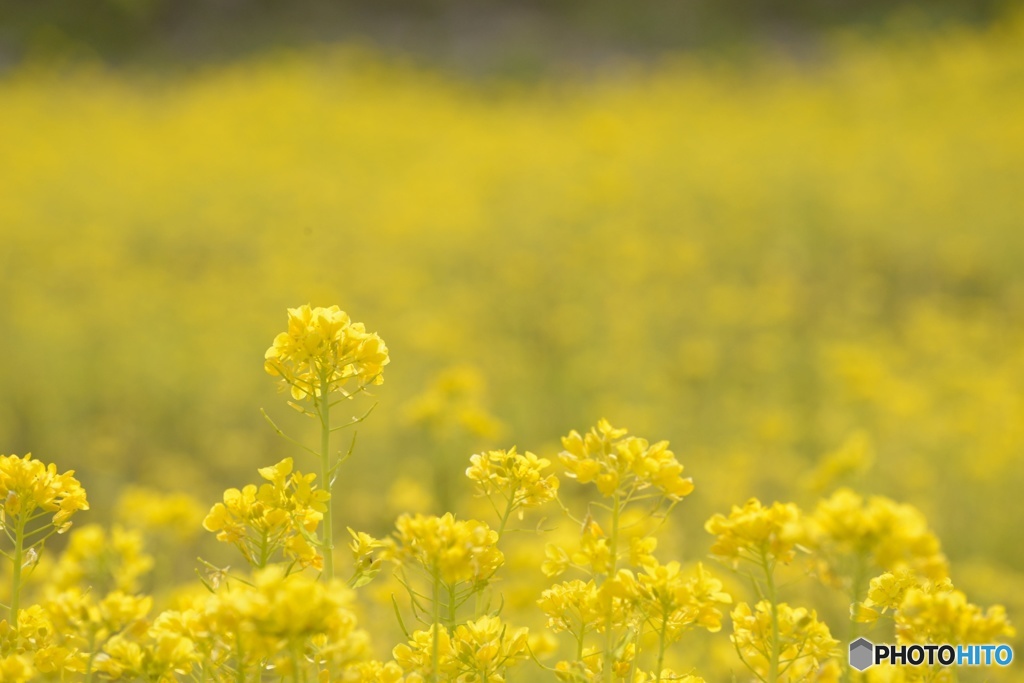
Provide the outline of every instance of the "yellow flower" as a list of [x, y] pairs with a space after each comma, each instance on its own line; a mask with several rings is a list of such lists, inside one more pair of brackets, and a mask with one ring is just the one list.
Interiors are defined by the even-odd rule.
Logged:
[[52, 571], [50, 585], [53, 589], [62, 590], [77, 587], [99, 590], [114, 589], [133, 594], [139, 590], [141, 578], [153, 568], [154, 558], [145, 552], [143, 535], [140, 531], [115, 526], [108, 531], [99, 525], [91, 524], [78, 528], [69, 535], [68, 543]]
[[569, 555], [563, 548], [553, 543], [548, 543], [545, 547], [545, 559], [542, 563], [541, 570], [547, 577], [551, 578], [559, 576], [567, 570], [571, 562]]
[[528, 658], [528, 628], [509, 629], [497, 616], [485, 616], [457, 627], [452, 638], [453, 654], [467, 680], [503, 681], [505, 671], [511, 666]]
[[450, 512], [440, 517], [419, 514], [400, 516], [396, 522], [395, 545], [391, 552], [391, 559], [401, 562], [413, 561], [429, 573], [438, 572], [442, 580], [451, 585], [464, 581], [481, 582], [488, 580], [504, 562], [504, 556], [496, 546], [498, 535], [483, 522], [473, 520], [456, 520]]
[[29, 658], [23, 655], [13, 654], [0, 659], [0, 681], [7, 683], [25, 683], [35, 678], [35, 671]]
[[653, 536], [647, 537], [634, 537], [630, 539], [630, 549], [629, 560], [632, 565], [640, 567], [645, 567], [658, 564], [652, 553], [657, 547], [657, 538]]
[[838, 576], [840, 567], [868, 560], [880, 569], [891, 572], [901, 569], [909, 569], [933, 579], [941, 579], [947, 575], [947, 564], [937, 538], [929, 529], [923, 514], [911, 505], [900, 504], [881, 496], [874, 496], [866, 501], [850, 489], [839, 489], [828, 498], [819, 502], [813, 514], [807, 517], [808, 541], [817, 551], [822, 560], [820, 574], [827, 583], [837, 583], [842, 577]]
[[785, 603], [777, 604], [776, 620], [773, 620], [771, 603], [761, 600], [753, 609], [746, 603], [739, 603], [731, 614], [733, 625], [732, 641], [748, 666], [763, 679], [769, 673], [769, 660], [766, 654], [777, 650], [779, 654], [779, 671], [786, 672], [778, 680], [782, 683], [787, 683], [806, 680], [809, 675], [827, 664], [837, 653], [837, 641], [833, 639], [826, 624], [817, 620], [816, 612], [802, 607], [792, 607]]
[[190, 495], [179, 492], [167, 493], [139, 486], [130, 486], [119, 498], [117, 508], [117, 518], [124, 525], [139, 529], [143, 531], [164, 532], [174, 536], [178, 541], [185, 541], [197, 534], [204, 517], [204, 507]]
[[683, 467], [668, 448], [667, 440], [651, 444], [645, 439], [629, 436], [627, 430], [612, 427], [607, 420], [602, 420], [584, 436], [574, 430], [562, 439], [563, 451], [558, 455], [568, 471], [568, 476], [575, 478], [581, 483], [594, 482], [603, 496], [610, 497], [618, 493], [627, 496], [652, 488], [671, 500], [679, 500], [693, 491], [692, 479], [682, 477]]
[[148, 613], [152, 606], [152, 597], [148, 596], [129, 595], [120, 591], [114, 591], [103, 598], [98, 604], [100, 617], [104, 624], [113, 632], [120, 631], [133, 622], [143, 620]]
[[795, 554], [795, 548], [805, 534], [800, 522], [800, 511], [793, 503], [777, 503], [766, 508], [756, 498], [752, 498], [743, 507], [733, 506], [729, 516], [715, 514], [705, 523], [705, 530], [718, 537], [710, 550], [713, 555], [736, 566], [740, 560], [748, 560], [760, 565], [772, 559], [784, 562], [790, 562]]
[[353, 390], [345, 389], [353, 379], [358, 389], [371, 384], [380, 384], [383, 380], [383, 367], [390, 362], [387, 347], [379, 336], [373, 333], [367, 333], [363, 324], [351, 321], [348, 315], [336, 306], [313, 308], [307, 305], [288, 309], [288, 330], [277, 335], [272, 345], [265, 353], [265, 369], [269, 374], [279, 377], [290, 388], [292, 397], [296, 400], [318, 397], [323, 393], [339, 392], [350, 396]]
[[556, 498], [559, 486], [559, 480], [555, 475], [542, 472], [551, 466], [549, 459], [541, 458], [528, 451], [521, 454], [513, 447], [508, 450], [494, 450], [470, 456], [471, 465], [466, 471], [466, 476], [475, 483], [479, 494], [489, 496], [496, 493], [502, 497], [509, 512], [519, 510], [521, 518], [523, 509], [538, 507]]
[[598, 588], [593, 580], [586, 582], [577, 579], [557, 584], [542, 592], [538, 604], [547, 617], [547, 627], [555, 632], [568, 631], [576, 634], [593, 629], [604, 616], [598, 597]]
[[964, 593], [954, 588], [948, 579], [933, 581], [904, 569], [894, 572], [887, 572], [871, 579], [867, 600], [851, 605], [851, 613], [856, 621], [873, 622], [884, 613], [893, 612], [899, 642], [908, 643], [963, 644], [993, 642], [999, 638], [1013, 638], [1017, 633], [1008, 620], [1004, 608], [999, 604], [984, 610], [968, 601]]
[[412, 398], [405, 407], [406, 422], [421, 426], [430, 432], [437, 442], [451, 441], [467, 435], [484, 438], [489, 440], [498, 437], [503, 429], [503, 424], [486, 409], [484, 379], [479, 370], [470, 366], [459, 365], [447, 368], [440, 372], [424, 392]]
[[74, 470], [58, 474], [54, 464], [45, 465], [33, 459], [30, 453], [22, 457], [11, 455], [0, 456], [0, 507], [7, 518], [29, 520], [36, 510], [54, 513], [51, 523], [61, 534], [71, 526], [70, 518], [76, 511], [89, 509], [85, 491], [73, 476]]
[[260, 486], [248, 485], [242, 489], [228, 488], [223, 495], [223, 502], [214, 505], [203, 521], [204, 528], [217, 534], [217, 539], [236, 546], [251, 565], [263, 568], [278, 551], [286, 558], [295, 560], [303, 567], [322, 568], [323, 559], [314, 535], [323, 517], [330, 494], [314, 485], [316, 475], [293, 471], [292, 458], [286, 458], [272, 466], [258, 469], [260, 476], [268, 482]]
[[685, 630], [697, 626], [716, 632], [721, 629], [722, 612], [719, 606], [732, 603], [732, 597], [722, 590], [722, 582], [713, 577], [699, 562], [693, 576], [686, 576], [682, 573], [678, 562], [670, 562], [666, 565], [650, 564], [638, 578], [643, 605], [642, 609], [648, 616], [655, 631], [661, 631], [664, 625], [668, 642], [674, 642], [680, 638]]
[[419, 630], [413, 633], [410, 642], [396, 645], [391, 654], [399, 666], [407, 672], [416, 672], [429, 677], [433, 671], [433, 659], [435, 648], [435, 631], [437, 641], [436, 646], [439, 671], [446, 676], [454, 676], [459, 668], [454, 656], [454, 651], [449, 633], [444, 626], [435, 624], [427, 630]]

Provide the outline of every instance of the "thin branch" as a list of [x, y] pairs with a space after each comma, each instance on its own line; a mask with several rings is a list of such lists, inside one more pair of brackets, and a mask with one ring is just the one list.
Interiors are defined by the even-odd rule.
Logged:
[[261, 413], [265, 419], [271, 426], [278, 435], [307, 452], [316, 457], [320, 457], [320, 454], [283, 432], [270, 417], [263, 408], [260, 408]]

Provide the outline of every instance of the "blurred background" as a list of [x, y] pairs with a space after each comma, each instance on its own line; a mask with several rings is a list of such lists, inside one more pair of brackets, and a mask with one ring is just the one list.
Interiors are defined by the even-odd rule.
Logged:
[[[668, 439], [698, 488], [677, 513], [677, 551], [689, 561], [705, 557], [712, 539], [700, 528], [707, 516], [753, 496], [807, 507], [842, 485], [912, 503], [924, 511], [951, 561], [953, 581], [978, 603], [1003, 602], [1019, 622], [1024, 611], [1024, 505], [1024, 34], [1024, 11], [993, 0], [876, 1], [604, 0], [329, 2], [118, 0], [44, 0], [0, 5], [0, 447], [77, 470], [92, 502], [91, 520], [107, 520], [128, 486], [189, 492], [207, 509], [227, 487], [256, 481], [255, 469], [294, 455], [300, 468], [317, 469], [263, 421], [261, 407], [295, 437], [315, 443], [316, 425], [289, 409], [261, 360], [291, 306], [336, 304], [385, 338], [393, 357], [347, 469], [339, 522], [384, 535], [398, 512], [472, 508], [463, 474], [471, 452], [514, 445], [553, 458], [562, 435], [605, 418], [651, 440]], [[194, 565], [192, 551], [180, 557], [184, 577]]]

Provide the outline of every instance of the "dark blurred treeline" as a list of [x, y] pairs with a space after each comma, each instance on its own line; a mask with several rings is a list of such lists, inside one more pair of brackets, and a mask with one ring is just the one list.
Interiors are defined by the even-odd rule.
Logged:
[[345, 0], [0, 0], [0, 67], [40, 58], [83, 58], [112, 63], [177, 63], [236, 57], [253, 52], [344, 40], [358, 42], [463, 69], [528, 76], [556, 63], [595, 64], [622, 57], [643, 59], [668, 50], [736, 50], [750, 44], [766, 44], [796, 53], [811, 52], [819, 35], [841, 26], [867, 31], [897, 28], [939, 28], [950, 23], [985, 24], [1002, 14], [1012, 3], [1004, 0]]

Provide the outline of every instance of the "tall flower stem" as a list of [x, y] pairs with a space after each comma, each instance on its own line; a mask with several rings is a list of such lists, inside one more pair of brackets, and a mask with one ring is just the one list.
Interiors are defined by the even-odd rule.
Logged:
[[11, 588], [11, 598], [9, 620], [10, 625], [17, 631], [18, 625], [18, 617], [20, 606], [20, 593], [24, 558], [25, 522], [20, 515], [15, 525], [14, 548]]
[[323, 576], [329, 581], [334, 578], [333, 500], [333, 475], [330, 456], [330, 403], [328, 395], [329, 387], [329, 380], [325, 372], [321, 369], [320, 378], [320, 394], [318, 402], [318, 412], [321, 424], [321, 486], [325, 488], [331, 496], [327, 498], [323, 529], [324, 537], [323, 541], [324, 569]]
[[[619, 526], [621, 510], [620, 493], [616, 491], [613, 498], [610, 538], [610, 551], [611, 561], [609, 573], [607, 580], [611, 580], [615, 575], [617, 570]], [[614, 672], [613, 668], [614, 658], [613, 646], [614, 642], [614, 634], [612, 628], [612, 623], [614, 615], [614, 604], [610, 597], [606, 621], [604, 664], [604, 680], [609, 683], [614, 680]]]
[[440, 650], [439, 635], [441, 615], [440, 595], [441, 587], [441, 582], [440, 569], [435, 565], [433, 568], [433, 589], [432, 593], [433, 601], [433, 628], [432, 651], [431, 662], [432, 660], [432, 670], [431, 683], [439, 683], [440, 679]]
[[780, 647], [780, 632], [778, 614], [777, 592], [773, 575], [774, 571], [773, 560], [769, 559], [766, 551], [762, 550], [762, 560], [766, 578], [766, 596], [770, 604], [772, 624], [772, 639], [770, 655], [768, 683], [777, 683], [779, 673]]
[[662, 625], [659, 631], [659, 647], [657, 661], [657, 668], [655, 673], [656, 677], [656, 683], [661, 683], [662, 679], [662, 672], [664, 665], [664, 658], [666, 647], [666, 641], [668, 618], [668, 614], [662, 613]]

